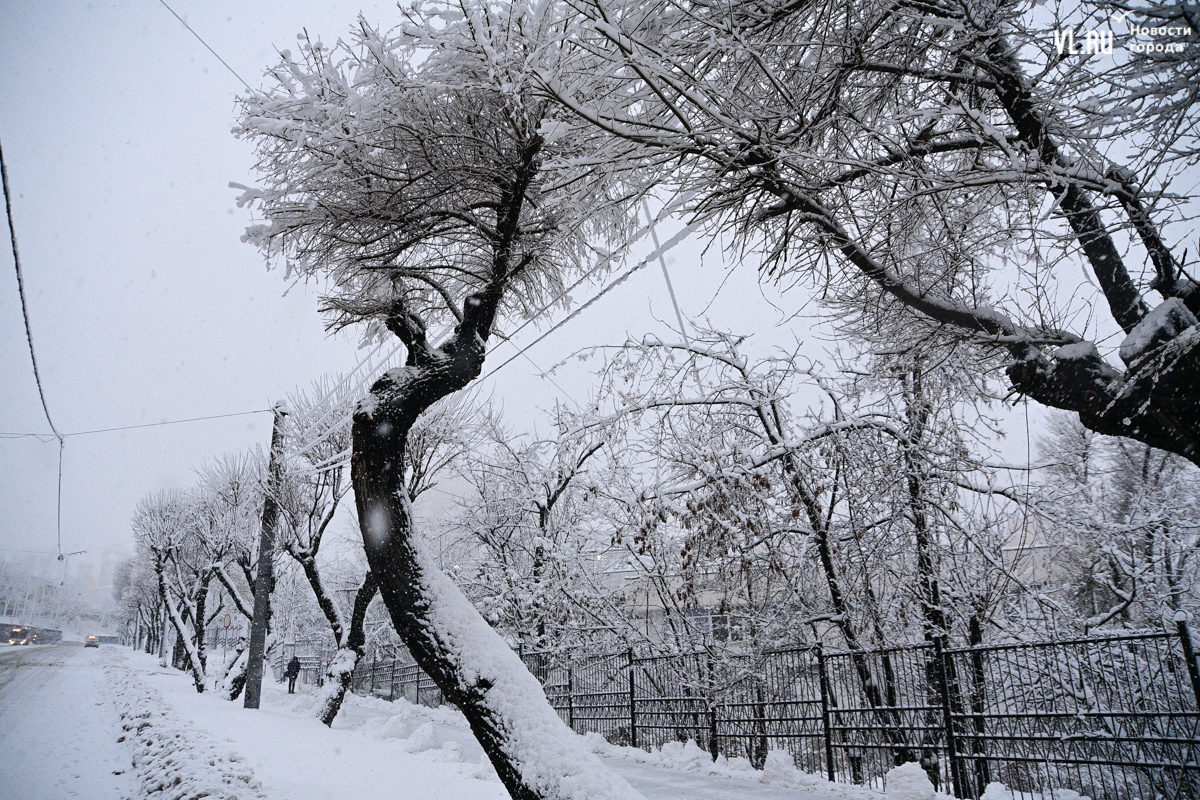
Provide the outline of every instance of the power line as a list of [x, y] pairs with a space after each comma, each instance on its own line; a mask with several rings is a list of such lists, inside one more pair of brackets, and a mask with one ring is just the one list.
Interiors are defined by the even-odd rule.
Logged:
[[[505, 340], [510, 342], [519, 332], [539, 319], [543, 313], [584, 283], [604, 267], [615, 261], [618, 253], [608, 253], [573, 283], [541, 306], [537, 311], [530, 315], [515, 329], [506, 335]], [[620, 246], [619, 252], [628, 252], [636, 242], [654, 231], [655, 225], [679, 208], [687, 198], [682, 198], [664, 206], [657, 217], [650, 219], [648, 210], [648, 224], [634, 233], [629, 239]], [[639, 269], [652, 258], [653, 254], [646, 260], [633, 269]], [[658, 246], [656, 234], [655, 243], [657, 254], [664, 251]], [[695, 226], [688, 226], [687, 231], [693, 230]]]
[[61, 535], [62, 497], [63, 473], [63, 464], [65, 452], [65, 439], [61, 434], [58, 438], [59, 446], [57, 472], [56, 513], [56, 521], [57, 547], [60, 557], [62, 556]]
[[22, 271], [12, 210], [10, 185], [2, 147], [0, 145], [0, 181], [3, 185], [7, 221], [10, 232], [11, 247], [16, 272], [20, 301], [30, 355], [39, 396], [46, 419], [55, 436], [61, 440], [62, 436], [54, 424], [49, 411], [41, 379], [33, 340]]
[[251, 87], [220, 55], [177, 13], [163, 0], [158, 0], [172, 15], [176, 17], [185, 28], [232, 74], [243, 84], [248, 91], [253, 91]]
[[30, 321], [13, 215], [12, 210], [11, 193], [6, 164], [0, 145], [0, 182], [3, 186], [6, 216], [10, 233], [11, 248], [13, 256], [24, 323], [35, 381], [43, 410], [48, 423], [59, 443], [56, 503], [56, 528], [58, 552], [62, 553], [61, 542], [62, 470], [65, 442], [64, 436], [56, 427], [49, 412], [36, 356]]
[[[315, 421], [309, 419], [303, 420], [304, 428], [292, 438], [304, 440], [311, 433], [315, 433], [315, 438], [307, 441], [288, 454], [295, 456], [303, 455], [335, 434], [337, 430], [351, 420], [354, 412], [353, 408], [343, 413], [335, 422], [329, 423], [330, 419], [337, 415], [341, 406], [334, 396], [342, 392], [343, 400], [360, 392], [365, 384], [376, 379], [375, 374], [399, 352], [403, 345], [398, 342], [378, 363], [372, 364], [373, 360], [385, 346], [381, 341], [375, 349], [361, 359], [351, 371], [345, 374], [336, 386], [330, 388], [320, 400], [321, 404], [329, 401], [329, 405]], [[353, 389], [346, 388], [359, 371], [363, 373]], [[328, 422], [328, 426], [321, 430]]]
[[680, 327], [680, 332], [686, 344], [691, 345], [687, 332], [684, 321], [676, 296], [665, 259], [665, 254], [662, 253], [657, 231], [654, 225], [655, 220], [651, 216], [648, 202], [643, 198], [642, 206], [648, 220], [653, 243], [660, 253], [659, 260], [670, 299], [674, 309], [677, 321]]
[[574, 319], [612, 290], [624, 282], [635, 272], [641, 269], [653, 260], [673, 248], [694, 231], [698, 224], [694, 223], [687, 226], [645, 258], [630, 268], [584, 303], [533, 341], [523, 347], [516, 353], [481, 377], [480, 380], [490, 377], [513, 361], [522, 356], [530, 349]]
[[[660, 258], [664, 252], [678, 242], [680, 237], [673, 238], [666, 248], [660, 247], [654, 228], [656, 224], [681, 205], [683, 199], [665, 205], [657, 218], [651, 218], [647, 207], [648, 225], [639, 230], [621, 245], [618, 252], [626, 252], [638, 241], [650, 233], [654, 233], [655, 252], [623, 277], [619, 279], [573, 314], [525, 348], [519, 348], [517, 353], [498, 367], [482, 377], [488, 377], [518, 357], [523, 357], [561, 392], [567, 399], [578, 407], [574, 398], [532, 360], [526, 353], [528, 349], [556, 330], [621, 282], [630, 274], [643, 266], [657, 254]], [[503, 336], [503, 340], [517, 347], [511, 340], [527, 326], [606, 266], [615, 260], [617, 252], [610, 252], [605, 254], [589, 269], [569, 286], [561, 290], [532, 314], [514, 330]], [[354, 413], [352, 409], [329, 426], [314, 439], [299, 446], [291, 455], [302, 455], [333, 435], [334, 431], [351, 420]], [[327, 422], [336, 409], [334, 405], [314, 423], [306, 423], [305, 430], [297, 437], [302, 439], [309, 433]], [[382, 348], [382, 343], [367, 357], [363, 359], [343, 380], [339, 387], [344, 384]], [[384, 364], [399, 351], [401, 345], [397, 345], [384, 359]], [[693, 228], [689, 227], [685, 231], [690, 233]], [[332, 396], [332, 389], [325, 397]]]
[[[178, 420], [166, 420], [158, 422], [114, 427], [58, 434], [60, 439], [77, 436], [163, 426], [234, 417], [263, 413], [271, 413], [273, 409], [260, 409], [256, 410], [198, 417]], [[27, 437], [40, 438], [44, 440], [45, 434], [0, 432], [0, 438], [20, 438]]]

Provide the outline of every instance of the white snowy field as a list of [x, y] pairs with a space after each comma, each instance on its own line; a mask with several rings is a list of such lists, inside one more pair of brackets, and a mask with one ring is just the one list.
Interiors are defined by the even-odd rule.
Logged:
[[[159, 666], [155, 658], [120, 647], [93, 649], [64, 647], [0, 648], [0, 748], [5, 764], [0, 800], [80, 797], [89, 800], [121, 800], [137, 798], [240, 800], [503, 800], [508, 797], [457, 711], [351, 696], [331, 730], [312, 718], [313, 694], [288, 695], [282, 686], [269, 681], [264, 687], [262, 709], [252, 712], [210, 693], [196, 694], [186, 674]], [[587, 744], [649, 800], [885, 800], [882, 792], [833, 783], [795, 770], [784, 753], [772, 754], [764, 771], [754, 771], [742, 760], [714, 762], [694, 745], [670, 745], [656, 753], [611, 746], [593, 734]], [[895, 786], [887, 798], [918, 797]]]

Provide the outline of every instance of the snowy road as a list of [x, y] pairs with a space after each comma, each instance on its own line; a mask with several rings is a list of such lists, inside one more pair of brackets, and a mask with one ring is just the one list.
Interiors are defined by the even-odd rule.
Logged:
[[129, 755], [116, 740], [119, 733], [115, 714], [102, 695], [103, 674], [98, 665], [100, 650], [66, 645], [58, 646], [18, 647], [0, 646], [0, 755], [5, 767], [0, 783], [0, 800], [62, 800], [75, 797], [91, 800], [116, 800], [130, 795]]

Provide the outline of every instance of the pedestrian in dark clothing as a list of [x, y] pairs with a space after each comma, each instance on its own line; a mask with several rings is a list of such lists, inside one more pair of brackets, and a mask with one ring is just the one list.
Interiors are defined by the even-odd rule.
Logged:
[[288, 694], [294, 693], [295, 683], [301, 668], [300, 660], [294, 655], [286, 666], [285, 674], [288, 679]]

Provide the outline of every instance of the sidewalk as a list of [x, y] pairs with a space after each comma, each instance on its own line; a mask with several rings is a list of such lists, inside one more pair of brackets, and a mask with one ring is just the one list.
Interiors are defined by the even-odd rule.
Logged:
[[[236, 751], [254, 772], [264, 794], [272, 800], [390, 800], [402, 795], [407, 800], [507, 800], [507, 795], [460, 714], [449, 708], [431, 708], [350, 695], [331, 730], [311, 718], [312, 694], [287, 695], [282, 684], [264, 683], [262, 709], [253, 712], [211, 695], [196, 694], [185, 674], [160, 668], [154, 658], [133, 652], [128, 663], [156, 689], [179, 715]], [[882, 794], [858, 787], [838, 785], [795, 771], [785, 757], [776, 756], [764, 771], [751, 770], [748, 764], [714, 763], [694, 746], [672, 745], [660, 753], [613, 747], [594, 735], [592, 747], [649, 800], [882, 800]]]

